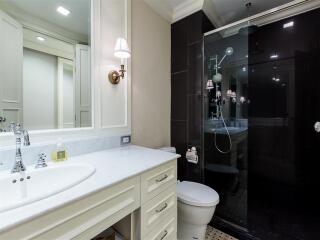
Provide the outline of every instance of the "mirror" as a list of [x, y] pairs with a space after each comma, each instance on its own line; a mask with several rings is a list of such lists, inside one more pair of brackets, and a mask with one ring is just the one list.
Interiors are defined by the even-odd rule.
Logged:
[[7, 132], [10, 122], [21, 123], [27, 130], [59, 129], [70, 128], [91, 127], [92, 123], [90, 64], [90, 0], [0, 0], [0, 7], [0, 132]]

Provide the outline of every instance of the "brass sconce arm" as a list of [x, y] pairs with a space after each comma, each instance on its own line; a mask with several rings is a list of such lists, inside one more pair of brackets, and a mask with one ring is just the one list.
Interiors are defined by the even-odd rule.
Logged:
[[126, 71], [124, 67], [124, 64], [121, 64], [121, 69], [118, 71], [114, 70], [110, 71], [108, 75], [109, 81], [113, 84], [117, 84], [119, 83], [121, 78], [124, 79], [125, 73]]
[[124, 64], [121, 64], [121, 69], [119, 70], [121, 78], [123, 79], [124, 78], [124, 74], [126, 71], [124, 68]]

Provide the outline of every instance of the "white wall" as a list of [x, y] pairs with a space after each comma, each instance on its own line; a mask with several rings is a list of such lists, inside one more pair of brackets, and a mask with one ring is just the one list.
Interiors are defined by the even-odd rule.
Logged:
[[170, 145], [170, 134], [171, 90], [170, 73], [171, 59], [171, 25], [166, 20], [156, 13], [142, 0], [132, 0], [132, 143], [149, 147], [158, 147]]
[[23, 65], [23, 120], [24, 126], [29, 130], [38, 129], [52, 129], [57, 127], [56, 104], [57, 67], [57, 58], [51, 55], [31, 50], [24, 48]]
[[123, 79], [116, 85], [111, 84], [108, 79], [108, 73], [112, 70], [119, 70], [120, 68], [121, 60], [114, 56], [114, 46], [118, 37], [122, 37], [127, 38], [126, 5], [130, 1], [122, 0], [110, 0], [106, 1], [101, 1], [101, 41], [102, 45], [100, 50], [101, 52], [101, 70], [102, 76], [100, 80], [101, 108], [101, 128], [122, 127], [128, 124], [127, 111], [128, 113], [128, 86], [128, 82], [127, 78]]

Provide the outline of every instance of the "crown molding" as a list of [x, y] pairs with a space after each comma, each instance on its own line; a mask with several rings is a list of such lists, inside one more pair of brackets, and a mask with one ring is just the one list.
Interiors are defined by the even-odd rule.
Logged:
[[171, 23], [173, 23], [196, 12], [200, 10], [202, 10], [205, 0], [186, 0], [181, 3], [180, 4], [173, 7], [172, 6], [169, 2], [171, 0], [144, 0], [152, 9], [164, 18]]
[[215, 8], [216, 8], [211, 0], [204, 0], [203, 7], [202, 9], [207, 17], [208, 17], [212, 24], [217, 28], [223, 26], [225, 23], [225, 19], [216, 12]]
[[175, 22], [182, 19], [198, 11], [202, 10], [204, 4], [204, 0], [187, 0], [177, 6], [173, 9], [173, 13], [172, 22]]
[[144, 0], [146, 4], [150, 7], [157, 13], [165, 19], [171, 23], [172, 23], [173, 19], [173, 10], [166, 2], [162, 0], [163, 1], [155, 0]]

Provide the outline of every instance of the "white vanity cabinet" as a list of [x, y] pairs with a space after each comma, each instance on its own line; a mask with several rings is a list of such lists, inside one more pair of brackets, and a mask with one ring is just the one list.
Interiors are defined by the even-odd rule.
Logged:
[[177, 231], [177, 206], [176, 187], [177, 175], [176, 160], [172, 160], [163, 164], [159, 165], [132, 177], [127, 178], [113, 185], [85, 196], [75, 201], [66, 203], [65, 205], [52, 209], [44, 214], [19, 224], [9, 230], [0, 232], [0, 240], [7, 240], [34, 239], [41, 240], [65, 240], [78, 239], [89, 240], [126, 217], [131, 214], [131, 221], [126, 227], [132, 240], [169, 240], [176, 239]]
[[141, 219], [141, 239], [145, 240], [176, 239], [177, 219], [177, 203], [176, 188], [177, 176], [176, 171], [177, 171], [175, 162], [171, 162], [144, 173], [141, 177], [141, 201], [142, 205], [140, 211]]

